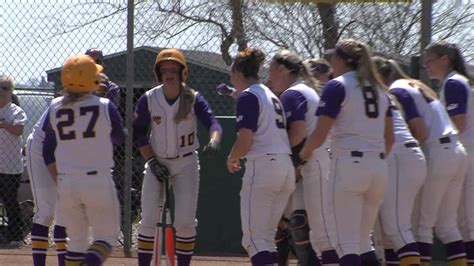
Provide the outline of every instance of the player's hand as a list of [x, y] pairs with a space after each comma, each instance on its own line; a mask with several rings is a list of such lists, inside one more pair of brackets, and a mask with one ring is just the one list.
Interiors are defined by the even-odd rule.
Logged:
[[299, 153], [299, 159], [303, 161], [307, 161], [311, 155], [311, 151], [305, 147], [303, 147]]
[[235, 91], [235, 89], [231, 87], [224, 83], [220, 83], [215, 89], [218, 94], [223, 95], [232, 96], [232, 95]]
[[220, 149], [220, 145], [219, 141], [216, 141], [211, 139], [207, 145], [203, 148], [203, 154], [207, 156], [209, 158], [211, 158], [215, 157], [218, 153]]
[[237, 159], [237, 160], [229, 158], [228, 157], [227, 164], [227, 168], [230, 173], [235, 173], [241, 170], [240, 162], [241, 161]]
[[302, 166], [297, 166], [299, 167], [295, 167], [295, 178], [297, 184], [303, 177], [301, 173], [301, 170]]
[[146, 161], [148, 162], [146, 162], [150, 170], [153, 174], [157, 178], [159, 182], [162, 182], [170, 178], [170, 173], [168, 168], [163, 164], [158, 161], [155, 157], [151, 157], [151, 158]]

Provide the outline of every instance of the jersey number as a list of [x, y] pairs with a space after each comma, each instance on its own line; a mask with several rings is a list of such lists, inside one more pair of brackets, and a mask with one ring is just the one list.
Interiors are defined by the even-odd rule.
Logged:
[[274, 106], [275, 112], [277, 113], [276, 126], [279, 128], [286, 128], [285, 123], [285, 115], [282, 107], [280, 103], [277, 99], [273, 98], [271, 98]]
[[[181, 147], [189, 146], [194, 144], [194, 140], [195, 136], [194, 132], [193, 132], [187, 135], [183, 135], [180, 137], [181, 143], [180, 147], [183, 148]], [[187, 144], [186, 142], [187, 140]]]
[[[60, 109], [56, 114], [56, 118], [61, 119], [65, 118], [65, 119], [57, 123], [58, 133], [60, 140], [71, 140], [76, 139], [76, 132], [73, 130], [67, 130], [67, 128], [73, 125], [75, 121], [75, 114], [73, 109]], [[88, 125], [86, 129], [82, 134], [82, 138], [94, 138], [96, 135], [94, 130], [98, 119], [99, 111], [99, 106], [86, 106], [79, 109], [80, 116], [84, 116], [90, 113], [90, 119]]]
[[365, 110], [367, 117], [372, 118], [377, 118], [379, 115], [378, 105], [377, 94], [374, 88], [369, 86], [366, 86], [362, 88], [362, 89], [364, 100]]

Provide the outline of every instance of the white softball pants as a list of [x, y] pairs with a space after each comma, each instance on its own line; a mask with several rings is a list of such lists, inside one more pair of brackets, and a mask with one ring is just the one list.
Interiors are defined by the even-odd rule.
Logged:
[[295, 176], [294, 169], [289, 154], [277, 154], [275, 155], [267, 155], [246, 160], [244, 173], [240, 195], [241, 217], [241, 223], [243, 235], [242, 244], [247, 251], [250, 258], [259, 252], [266, 251], [275, 252], [276, 250], [274, 239], [278, 223], [288, 202], [289, 197], [295, 188]]
[[[198, 197], [199, 183], [199, 165], [197, 153], [195, 151], [192, 155], [175, 159], [167, 159], [159, 158], [160, 162], [164, 163], [168, 168], [172, 177], [169, 183], [173, 186], [175, 211], [174, 214], [174, 227], [178, 236], [184, 238], [196, 236], [196, 228], [197, 224], [196, 213]], [[157, 222], [159, 222], [159, 209], [161, 197], [162, 185], [151, 172], [146, 164], [145, 166], [145, 173], [142, 187], [141, 202], [141, 219], [138, 230], [140, 234], [147, 236], [154, 236]]]
[[467, 151], [468, 159], [468, 164], [467, 171], [465, 177], [460, 204], [458, 215], [459, 226], [464, 242], [474, 241], [474, 147], [468, 146], [466, 145], [465, 147]]
[[384, 248], [392, 249], [398, 250], [407, 244], [416, 242], [412, 233], [412, 221], [411, 221], [415, 200], [426, 178], [427, 170], [425, 157], [419, 147], [406, 147], [403, 143], [393, 149], [387, 160], [389, 175], [388, 183], [383, 202], [380, 208], [379, 215], [379, 222], [383, 237], [383, 244]]
[[26, 164], [35, 206], [34, 213], [33, 222], [44, 226], [49, 227], [54, 219], [56, 225], [64, 226], [63, 222], [62, 215], [58, 208], [56, 208], [56, 202], [58, 193], [57, 190], [57, 184], [49, 172], [44, 162], [42, 154], [42, 148], [43, 146], [42, 141], [34, 141], [31, 136], [27, 139], [26, 152]]
[[350, 151], [342, 151], [340, 152], [333, 152], [333, 156], [331, 161], [329, 174], [331, 199], [329, 204], [333, 209], [335, 215], [336, 237], [337, 243], [336, 250], [340, 257], [350, 254], [361, 254], [373, 250], [370, 236], [373, 229], [384, 194], [388, 178], [388, 171], [386, 161], [380, 158], [380, 153], [374, 152], [364, 152], [363, 157], [352, 157]]
[[63, 215], [64, 222], [69, 240], [67, 250], [74, 252], [85, 253], [90, 245], [89, 228], [91, 228], [92, 238], [93, 241], [101, 240], [105, 241], [112, 246], [116, 246], [120, 228], [120, 212], [116, 189], [112, 177], [110, 173], [99, 173], [96, 175], [58, 175], [58, 205], [59, 209]]
[[467, 162], [465, 150], [461, 143], [455, 139], [455, 137], [451, 137], [451, 143], [440, 144], [437, 140], [423, 147], [427, 162], [428, 171], [426, 180], [421, 192], [419, 217], [416, 237], [418, 242], [433, 243], [433, 227], [434, 227], [438, 238], [444, 243], [449, 243], [461, 240], [461, 235], [458, 229], [457, 218], [457, 213], [462, 192], [462, 188], [467, 167]]

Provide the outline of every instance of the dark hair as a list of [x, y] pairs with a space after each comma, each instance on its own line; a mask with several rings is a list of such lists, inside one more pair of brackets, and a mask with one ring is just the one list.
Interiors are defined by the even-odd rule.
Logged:
[[287, 49], [283, 49], [276, 53], [272, 59], [272, 61], [283, 66], [290, 71], [290, 74], [294, 75], [301, 79], [306, 85], [315, 89], [319, 89], [319, 84], [317, 80], [313, 78], [308, 68], [304, 66], [303, 59], [295, 52]]
[[425, 52], [434, 54], [441, 57], [441, 56], [446, 55], [450, 60], [452, 67], [455, 71], [469, 79], [471, 81], [474, 79], [468, 74], [465, 62], [461, 52], [459, 48], [456, 44], [447, 42], [442, 40], [429, 44], [424, 50]]
[[381, 89], [385, 90], [387, 89], [374, 65], [374, 63], [372, 60], [372, 54], [369, 47], [366, 43], [357, 40], [351, 39], [347, 39], [339, 42], [334, 50], [334, 54], [345, 62], [347, 66], [353, 68], [357, 73], [358, 78], [360, 83], [363, 84], [363, 81], [366, 80], [375, 85]]
[[305, 61], [308, 67], [312, 72], [316, 72], [320, 74], [324, 74], [328, 73], [331, 69], [331, 67], [330, 63], [326, 60], [322, 58], [317, 59], [315, 58]]
[[233, 60], [231, 71], [238, 71], [242, 73], [244, 77], [249, 78], [249, 77], [258, 79], [259, 78], [258, 74], [261, 66], [265, 59], [265, 55], [260, 49], [256, 48], [247, 48], [244, 50], [239, 52], [237, 56]]

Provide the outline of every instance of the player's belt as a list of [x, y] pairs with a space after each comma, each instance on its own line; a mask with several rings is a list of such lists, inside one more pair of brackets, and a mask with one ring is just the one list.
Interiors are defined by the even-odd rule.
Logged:
[[174, 159], [183, 158], [191, 155], [195, 152], [189, 152], [182, 155], [179, 155], [175, 157], [166, 157], [163, 159], [168, 159], [168, 160], [172, 159], [170, 160]]
[[407, 142], [409, 143], [404, 143], [404, 146], [408, 148], [412, 148], [419, 147], [418, 143], [414, 142]]
[[451, 143], [451, 138], [448, 136], [440, 138], [439, 137], [439, 142], [442, 144]]
[[[364, 157], [364, 152], [356, 151], [351, 151], [350, 154], [353, 157]], [[379, 157], [380, 159], [384, 159], [385, 158], [385, 154], [383, 153], [379, 153]]]

